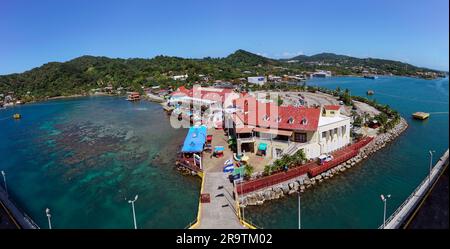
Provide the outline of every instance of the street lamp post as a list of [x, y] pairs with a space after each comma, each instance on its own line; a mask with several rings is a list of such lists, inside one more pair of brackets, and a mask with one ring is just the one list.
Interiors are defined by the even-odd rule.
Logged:
[[4, 185], [5, 190], [7, 198], [9, 198], [8, 190], [7, 188], [6, 175], [4, 171], [2, 169], [1, 173], [3, 177]]
[[135, 212], [134, 202], [138, 199], [138, 195], [136, 195], [134, 199], [135, 200], [129, 200], [128, 203], [131, 203], [132, 207], [133, 216], [134, 224], [134, 228], [137, 229], [136, 219]]
[[381, 200], [382, 200], [384, 204], [384, 208], [383, 223], [383, 229], [385, 228], [386, 222], [386, 207], [387, 199], [391, 197], [390, 193], [389, 195], [383, 196], [385, 195], [381, 195]]
[[429, 173], [429, 182], [431, 185], [431, 177], [432, 167], [432, 163], [433, 153], [436, 151], [429, 150], [430, 158]]
[[48, 219], [49, 230], [50, 229], [52, 229], [51, 221], [51, 217], [50, 210], [51, 209], [47, 208], [46, 208], [45, 212], [46, 210], [46, 215]]
[[[243, 204], [242, 211], [242, 220], [245, 221], [245, 207]], [[242, 184], [243, 186], [243, 180], [241, 175], [240, 186], [241, 184], [241, 195], [243, 195], [243, 188]]]
[[298, 229], [301, 229], [301, 198], [300, 189], [299, 187], [298, 194]]

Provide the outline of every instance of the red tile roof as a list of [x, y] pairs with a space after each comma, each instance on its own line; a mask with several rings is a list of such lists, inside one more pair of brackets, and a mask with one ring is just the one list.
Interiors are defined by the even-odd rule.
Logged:
[[185, 96], [204, 99], [215, 101], [219, 101], [223, 103], [228, 94], [234, 93], [233, 92], [233, 90], [229, 89], [209, 88], [208, 86], [207, 88], [203, 87], [194, 87], [191, 89], [187, 89], [186, 87], [182, 86], [170, 95], [175, 96]]
[[[317, 130], [320, 116], [320, 108], [312, 108], [288, 106], [278, 106], [273, 103], [263, 103], [258, 101], [253, 97], [246, 97], [235, 100], [235, 106], [243, 111], [237, 113], [237, 117], [241, 119], [244, 124], [268, 128], [272, 128], [286, 130], [294, 130], [313, 131]], [[301, 121], [305, 119], [305, 123]], [[289, 122], [291, 120], [294, 122]]]
[[325, 104], [324, 109], [329, 110], [334, 110], [336, 111], [340, 109], [340, 106], [338, 105], [326, 105]]

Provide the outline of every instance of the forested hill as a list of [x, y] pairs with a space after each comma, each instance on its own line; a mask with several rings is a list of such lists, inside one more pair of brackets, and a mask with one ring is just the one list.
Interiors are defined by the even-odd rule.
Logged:
[[413, 75], [419, 72], [438, 72], [437, 70], [433, 70], [425, 68], [417, 67], [416, 66], [398, 61], [382, 59], [372, 58], [359, 58], [343, 55], [339, 55], [331, 53], [320, 53], [312, 56], [300, 55], [284, 61], [288, 61], [302, 65], [311, 65], [332, 66], [339, 67], [343, 69], [349, 69], [353, 71], [357, 71], [358, 67], [362, 68], [371, 69], [374, 71], [379, 71], [383, 73], [391, 73], [397, 75]]
[[[208, 57], [200, 59], [189, 59], [177, 57], [159, 56], [149, 59], [133, 58], [127, 59], [87, 56], [82, 56], [66, 62], [51, 62], [23, 73], [0, 76], [0, 94], [14, 91], [16, 96], [22, 97], [28, 95], [35, 99], [57, 96], [85, 93], [94, 88], [109, 86], [118, 87], [130, 87], [130, 89], [139, 89], [143, 86], [175, 84], [190, 84], [197, 82], [207, 84], [216, 80], [223, 80], [237, 82], [241, 78], [258, 75], [281, 75], [299, 74], [320, 69], [333, 71], [335, 75], [361, 74], [365, 69], [381, 74], [388, 74], [427, 77], [424, 73], [434, 73], [438, 71], [421, 68], [400, 62], [370, 58], [362, 59], [328, 53], [324, 53], [311, 56], [300, 56], [287, 60], [271, 59], [242, 50], [238, 50], [231, 55], [221, 58], [214, 58]], [[171, 76], [188, 74], [188, 79], [182, 82], [173, 80]]]

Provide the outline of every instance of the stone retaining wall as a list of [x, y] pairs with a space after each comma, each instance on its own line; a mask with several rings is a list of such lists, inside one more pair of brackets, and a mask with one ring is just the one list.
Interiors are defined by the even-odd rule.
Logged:
[[402, 133], [408, 126], [408, 125], [405, 119], [401, 118], [400, 122], [392, 129], [388, 132], [378, 135], [368, 144], [364, 147], [360, 149], [359, 153], [354, 157], [341, 164], [322, 173], [312, 178], [308, 178], [307, 174], [303, 175], [280, 184], [246, 194], [240, 197], [239, 198], [240, 205], [244, 207], [248, 205], [260, 205], [269, 200], [278, 199], [284, 196], [297, 193], [298, 191], [303, 192], [307, 189], [345, 171], [358, 164], [372, 154], [384, 147]]

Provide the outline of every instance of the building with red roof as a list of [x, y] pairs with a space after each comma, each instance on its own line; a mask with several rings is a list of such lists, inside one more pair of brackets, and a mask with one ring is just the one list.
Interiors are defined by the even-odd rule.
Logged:
[[234, 92], [232, 89], [220, 88], [207, 87], [195, 86], [191, 89], [181, 86], [176, 91], [172, 93], [169, 102], [175, 103], [186, 104], [186, 103], [193, 104], [197, 104], [201, 106], [216, 107], [224, 107], [232, 105], [232, 99], [239, 98], [239, 94]]
[[315, 108], [308, 107], [278, 106], [272, 102], [263, 102], [251, 96], [248, 96], [237, 99], [233, 102], [237, 111], [231, 116], [234, 126], [232, 130], [237, 140], [237, 153], [250, 152], [273, 158], [279, 158], [284, 154], [293, 154], [302, 148], [308, 158], [315, 158], [322, 154], [326, 154], [345, 146], [350, 143], [350, 118], [342, 115], [339, 113], [340, 106], [327, 106]]

